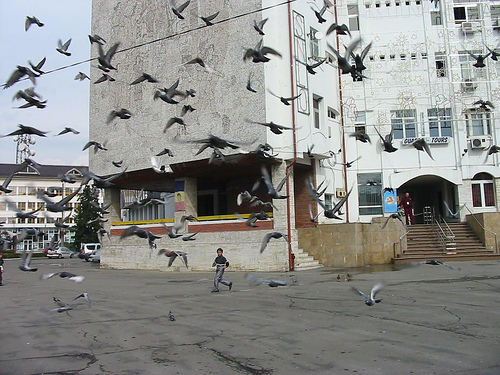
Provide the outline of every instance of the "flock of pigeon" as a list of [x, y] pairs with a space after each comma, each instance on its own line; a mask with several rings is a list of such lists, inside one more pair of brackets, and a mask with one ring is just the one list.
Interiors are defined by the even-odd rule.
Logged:
[[[288, 178], [288, 173], [275, 187], [267, 170], [264, 165], [261, 169], [261, 176], [255, 183], [251, 192], [243, 191], [237, 196], [237, 204], [261, 208], [260, 212], [252, 212], [247, 220], [242, 218], [249, 227], [256, 227], [259, 220], [270, 218], [262, 208], [273, 207], [272, 199], [288, 199], [289, 197], [280, 193]], [[350, 74], [354, 80], [366, 78], [364, 61], [373, 43], [368, 44], [359, 54], [354, 54], [362, 39], [358, 38], [350, 41], [343, 54], [328, 43], [328, 48], [333, 52], [342, 74]], [[109, 84], [115, 80], [112, 71], [118, 71], [112, 63], [120, 45], [119, 41], [105, 49], [106, 40], [98, 35], [89, 35], [90, 44], [98, 46], [98, 67], [103, 73], [93, 84]], [[126, 173], [126, 169], [110, 176], [99, 176], [89, 171], [84, 176], [82, 184], [78, 190], [57, 202], [50, 200], [46, 191], [38, 195], [44, 201], [46, 211], [61, 213], [70, 209], [67, 205], [80, 191], [83, 186], [93, 181], [95, 185], [104, 187], [113, 185], [113, 180]], [[242, 144], [211, 135], [207, 138], [187, 141], [185, 142], [201, 144], [196, 156], [209, 148], [212, 153], [208, 162], [226, 162], [225, 149], [237, 149]], [[35, 87], [36, 79], [44, 75], [43, 67], [46, 62], [45, 58], [36, 64], [29, 62], [30, 67], [18, 65], [2, 88], [7, 89], [24, 79], [29, 79]], [[321, 198], [327, 187], [316, 186], [309, 180], [307, 186], [312, 200], [322, 208], [325, 218], [340, 219], [341, 210], [352, 189], [330, 209]], [[197, 94], [194, 89], [180, 90], [178, 80], [167, 88], [156, 88], [152, 96], [153, 101], [159, 99], [168, 104], [175, 105]], [[282, 58], [277, 50], [263, 44], [261, 39], [254, 47], [245, 49], [242, 60], [257, 63], [266, 63], [273, 57]], [[32, 87], [25, 90], [18, 90], [13, 99], [27, 102], [17, 108], [33, 108], [44, 109], [48, 104]], [[180, 238], [185, 241], [195, 240], [196, 233], [186, 235], [181, 233], [186, 221], [197, 220], [192, 216], [185, 216], [171, 228], [164, 226], [170, 239]], [[161, 237], [137, 226], [131, 226], [120, 237], [136, 236], [147, 240], [151, 251], [156, 248], [155, 240]], [[167, 165], [160, 165], [156, 157], [173, 156], [172, 150], [166, 148], [151, 157], [151, 168], [158, 173], [169, 173], [173, 170]], [[296, 281], [265, 280], [248, 274], [246, 279], [253, 285], [267, 284], [271, 287], [294, 285]], [[164, 249], [160, 249], [157, 254], [169, 257], [169, 268], [178, 257], [188, 268], [188, 261], [186, 252]], [[47, 132], [28, 126], [20, 124], [18, 129], [5, 136], [32, 135], [46, 137]], [[174, 125], [185, 126], [183, 116], [196, 109], [187, 104], [182, 106], [181, 115], [168, 119], [164, 132]], [[381, 301], [375, 297], [385, 285], [380, 283], [373, 287], [369, 296], [356, 289], [354, 290], [364, 297], [366, 305], [371, 306]], [[111, 110], [105, 122], [110, 123], [116, 119], [127, 120], [134, 115], [127, 109]], [[275, 231], [265, 234], [259, 251], [264, 252], [271, 239], [282, 239], [288, 243], [287, 234]], [[6, 179], [0, 187], [3, 192], [10, 192], [8, 186], [15, 174], [29, 165], [37, 166], [35, 161], [27, 158], [13, 174]], [[264, 126], [277, 135], [292, 128], [273, 123], [256, 122], [247, 119], [248, 123]], [[375, 128], [385, 151], [391, 153], [398, 150], [392, 145], [393, 132], [384, 136]], [[254, 153], [262, 159], [272, 159], [274, 155], [272, 146], [267, 144], [258, 146]], [[178, 6], [174, 0], [170, 0], [171, 11], [180, 20], [184, 19], [183, 13], [190, 4], [189, 0]], [[81, 283], [84, 277], [65, 272], [42, 275], [42, 280], [57, 276]], [[347, 26], [333, 23], [325, 33], [352, 36]], [[24, 251], [19, 268], [23, 271], [34, 272], [36, 268], [30, 267], [32, 253]], [[129, 84], [134, 85], [160, 82], [151, 74], [145, 72]], [[216, 72], [201, 57], [195, 57], [184, 65], [198, 65], [210, 73]], [[106, 144], [90, 140], [84, 147], [82, 151], [92, 148], [94, 153], [107, 150]], [[432, 156], [425, 139], [421, 138], [412, 143], [417, 150], [426, 152], [432, 160]], [[136, 200], [126, 208], [133, 209], [150, 204], [165, 204], [165, 201]], [[20, 212], [12, 201], [7, 204], [15, 210], [18, 218], [33, 218], [41, 208], [31, 212]], [[65, 42], [58, 41], [56, 51], [70, 57], [70, 39]], [[490, 50], [488, 55], [473, 56], [476, 60], [475, 68], [484, 67], [484, 60], [491, 55], [496, 60], [497, 54]], [[287, 106], [301, 95], [286, 97], [280, 96], [268, 90], [269, 94], [279, 99], [282, 104]], [[320, 10], [312, 8], [319, 23], [327, 22], [323, 17], [328, 5], [326, 1]], [[370, 137], [364, 132], [355, 132], [349, 135], [362, 143], [371, 142]], [[207, 27], [213, 26], [219, 12], [200, 17]], [[27, 16], [25, 26], [26, 32], [33, 24], [43, 28], [43, 23], [35, 17]], [[268, 19], [254, 22], [253, 27], [260, 36], [265, 35], [264, 28]], [[8, 240], [16, 243], [22, 241], [30, 232], [25, 230], [21, 235], [11, 233]], [[312, 64], [305, 65], [309, 74], [315, 75], [315, 70], [327, 60], [322, 59]], [[59, 307], [53, 311], [66, 312], [74, 308], [75, 304], [64, 304], [55, 299]], [[264, 184], [267, 202], [252, 194]], [[474, 103], [487, 112], [493, 107], [492, 103], [480, 100]], [[98, 207], [100, 215], [91, 221], [105, 222], [106, 207]], [[77, 130], [67, 127], [56, 135], [79, 134]], [[247, 81], [246, 89], [253, 94], [257, 92], [252, 86], [251, 73]], [[74, 78], [81, 81], [90, 78], [81, 71]], [[83, 293], [74, 299], [83, 297], [90, 308], [89, 294]], [[319, 214], [314, 214], [310, 204], [311, 221], [316, 222]], [[487, 155], [500, 151], [499, 147], [491, 146]], [[112, 161], [114, 167], [121, 168], [123, 161]], [[433, 259], [426, 264], [445, 264]], [[70, 176], [61, 176], [61, 181], [70, 181]], [[99, 229], [100, 238], [107, 233], [104, 229]], [[170, 320], [176, 320], [171, 313]], [[351, 166], [354, 161], [345, 164]]]

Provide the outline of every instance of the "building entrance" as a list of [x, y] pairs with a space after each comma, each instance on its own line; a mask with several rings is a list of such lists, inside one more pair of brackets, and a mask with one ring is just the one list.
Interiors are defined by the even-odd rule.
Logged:
[[413, 200], [415, 219], [416, 224], [424, 224], [424, 207], [430, 207], [437, 219], [444, 218], [448, 221], [454, 221], [448, 211], [444, 202], [450, 207], [451, 211], [455, 212], [458, 202], [458, 197], [457, 186], [447, 180], [437, 176], [429, 175], [420, 176], [410, 180], [398, 187], [398, 195], [400, 200], [408, 192]]

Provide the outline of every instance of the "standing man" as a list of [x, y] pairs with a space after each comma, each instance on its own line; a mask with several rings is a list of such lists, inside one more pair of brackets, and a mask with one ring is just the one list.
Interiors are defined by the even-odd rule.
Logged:
[[414, 223], [414, 210], [412, 198], [410, 196], [409, 192], [406, 192], [405, 197], [402, 198], [400, 202], [400, 206], [402, 206], [404, 210], [406, 219], [406, 225], [413, 225]]
[[225, 269], [229, 266], [229, 262], [227, 260], [223, 255], [223, 249], [218, 247], [217, 252], [217, 256], [214, 261], [212, 267], [216, 267], [216, 275], [214, 279], [214, 288], [211, 292], [219, 292], [219, 283], [228, 286], [230, 291], [232, 288], [233, 283], [226, 280], [222, 279]]

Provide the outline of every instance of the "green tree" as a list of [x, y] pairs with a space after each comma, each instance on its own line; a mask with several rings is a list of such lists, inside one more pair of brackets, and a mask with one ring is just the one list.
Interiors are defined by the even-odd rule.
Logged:
[[99, 221], [88, 224], [89, 221], [96, 219], [99, 215], [98, 206], [99, 208], [98, 196], [96, 188], [86, 185], [78, 196], [78, 203], [75, 212], [74, 220], [75, 222], [75, 238], [74, 249], [80, 249], [81, 243], [94, 243], [98, 242], [98, 237], [97, 233], [102, 226]]

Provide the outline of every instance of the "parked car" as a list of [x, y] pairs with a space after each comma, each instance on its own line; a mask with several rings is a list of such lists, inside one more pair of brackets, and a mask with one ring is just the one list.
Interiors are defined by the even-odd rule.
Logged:
[[82, 243], [81, 246], [81, 252], [78, 256], [82, 259], [84, 259], [87, 261], [91, 261], [90, 256], [96, 252], [97, 251], [101, 249], [101, 247], [100, 243]]
[[100, 264], [100, 259], [101, 249], [97, 249], [93, 254], [89, 256], [90, 261], [95, 262], [99, 262]]
[[65, 247], [58, 247], [54, 249], [47, 249], [46, 252], [46, 256], [50, 258], [64, 258], [66, 257], [73, 258], [73, 257], [75, 253], [69, 249]]

